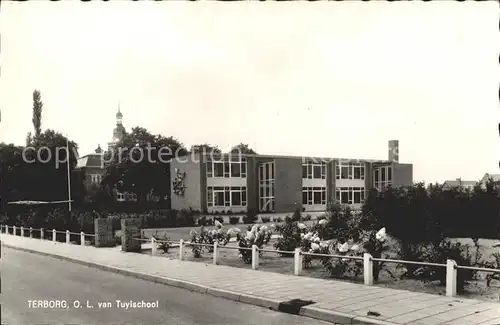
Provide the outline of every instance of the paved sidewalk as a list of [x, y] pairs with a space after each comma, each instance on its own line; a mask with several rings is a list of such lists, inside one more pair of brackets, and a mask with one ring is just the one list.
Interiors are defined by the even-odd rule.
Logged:
[[3, 234], [1, 236], [2, 245], [58, 257], [87, 265], [149, 280], [260, 306], [279, 310], [281, 303], [294, 299], [312, 300], [316, 303], [299, 309], [301, 315], [341, 324], [430, 325], [500, 325], [500, 303], [491, 303], [474, 300], [451, 298], [427, 294], [335, 281], [285, 275], [195, 262], [183, 261], [132, 253], [125, 253], [113, 249], [85, 247]]

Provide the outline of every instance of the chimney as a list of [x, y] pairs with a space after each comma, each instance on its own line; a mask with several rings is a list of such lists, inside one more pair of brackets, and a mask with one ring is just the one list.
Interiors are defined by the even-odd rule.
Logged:
[[388, 146], [388, 160], [392, 162], [398, 163], [399, 161], [399, 140], [390, 140]]

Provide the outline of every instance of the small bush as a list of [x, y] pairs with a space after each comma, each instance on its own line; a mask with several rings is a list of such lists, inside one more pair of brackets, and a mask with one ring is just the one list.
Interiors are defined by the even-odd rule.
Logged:
[[302, 221], [308, 221], [312, 220], [312, 216], [308, 214], [309, 215], [307, 215], [303, 217], [302, 216]]
[[243, 218], [243, 223], [246, 224], [252, 224], [256, 222], [258, 218], [257, 214], [255, 212], [251, 211], [249, 211]]
[[301, 214], [300, 209], [296, 209], [293, 214], [291, 218], [293, 222], [294, 221], [300, 221], [302, 218]]
[[265, 223], [266, 223], [270, 222], [271, 218], [269, 217], [261, 217], [262, 222]]
[[193, 257], [198, 258], [202, 256], [203, 252], [208, 251], [208, 253], [212, 253], [214, 243], [216, 242], [220, 245], [225, 246], [228, 242], [231, 237], [231, 233], [229, 230], [227, 233], [223, 230], [221, 222], [220, 224], [219, 222], [215, 229], [209, 230], [202, 226], [199, 233], [194, 230], [190, 231], [191, 238], [191, 242], [194, 243], [210, 245], [212, 246], [191, 245]]
[[[300, 247], [301, 240], [301, 236], [305, 231], [305, 229], [300, 229], [298, 222], [294, 221], [290, 218], [285, 219], [285, 224], [279, 225], [276, 226], [276, 231], [280, 236], [274, 246], [277, 250], [286, 251], [294, 251], [296, 247]], [[281, 256], [285, 257], [289, 257], [293, 256], [293, 253], [282, 253]]]
[[184, 209], [182, 209], [178, 211], [176, 218], [176, 226], [180, 227], [193, 226], [195, 225], [195, 221], [193, 213], [192, 214], [190, 210]]
[[203, 217], [198, 218], [197, 222], [199, 226], [206, 226], [207, 224], [207, 220], [206, 216], [201, 216]]
[[224, 222], [224, 218], [222, 217], [214, 217], [214, 221], [215, 220], [221, 223], [222, 225]]
[[284, 220], [280, 217], [273, 217], [273, 222], [278, 223], [282, 223], [283, 221]]
[[[255, 245], [259, 248], [261, 248], [270, 241], [272, 234], [272, 230], [268, 227], [264, 225], [261, 226], [255, 225], [250, 228], [244, 236], [238, 233], [236, 236], [238, 242], [238, 246], [241, 247], [239, 257], [247, 264], [251, 264], [252, 260], [252, 251], [248, 248], [252, 248], [253, 245]], [[259, 251], [260, 255], [263, 253]]]
[[157, 249], [162, 250], [165, 254], [168, 253], [169, 249], [171, 248], [171, 244], [169, 243], [170, 239], [167, 235], [162, 236], [162, 237], [154, 235], [155, 236], [151, 236], [156, 240], [161, 242], [158, 242], [157, 245]]
[[[498, 253], [493, 253], [491, 256], [489, 261], [485, 262], [483, 266], [487, 268], [498, 269], [500, 269], [500, 254]], [[487, 286], [488, 287], [490, 287], [491, 281], [495, 279], [496, 280], [500, 281], [500, 274], [498, 273], [491, 273], [486, 276]]]
[[233, 217], [233, 216], [229, 218], [229, 221], [231, 225], [234, 225], [239, 223], [240, 221], [240, 217]]
[[[446, 264], [447, 260], [450, 259], [454, 260], [458, 265], [465, 266], [474, 266], [474, 260], [469, 245], [462, 245], [458, 243], [453, 244], [449, 241], [443, 240], [439, 245], [431, 244], [420, 247], [421, 256], [417, 260], [422, 260], [433, 263]], [[425, 281], [434, 281], [438, 280], [442, 285], [446, 285], [446, 268], [442, 267], [429, 267], [425, 266], [414, 269], [412, 274], [409, 274], [410, 277], [415, 277], [420, 278]], [[475, 278], [477, 271], [460, 269], [457, 272], [457, 292], [463, 292], [464, 288], [467, 283]]]

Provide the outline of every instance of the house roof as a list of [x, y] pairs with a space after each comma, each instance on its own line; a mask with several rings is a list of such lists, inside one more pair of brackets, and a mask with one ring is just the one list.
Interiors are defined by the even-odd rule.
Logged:
[[77, 160], [77, 164], [76, 169], [83, 168], [87, 168], [91, 167], [98, 168], [103, 168], [103, 154], [97, 153], [92, 153], [94, 154], [89, 154], [82, 157]]
[[500, 182], [500, 174], [492, 174], [486, 173], [483, 177], [481, 181], [482, 182], [484, 183], [488, 181], [488, 179], [492, 179], [494, 183], [495, 182]]
[[472, 181], [456, 180], [446, 180], [443, 185], [451, 187], [468, 186], [474, 186], [478, 183], [476, 181]]

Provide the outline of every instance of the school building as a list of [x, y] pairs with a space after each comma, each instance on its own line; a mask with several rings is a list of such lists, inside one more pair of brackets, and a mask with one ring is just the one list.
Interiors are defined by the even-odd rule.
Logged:
[[305, 211], [326, 211], [328, 201], [337, 200], [343, 204], [349, 204], [355, 209], [361, 208], [369, 189], [390, 186], [404, 186], [413, 184], [413, 164], [399, 163], [399, 141], [390, 140], [388, 160], [370, 160], [314, 157], [301, 157], [241, 154], [217, 154], [198, 151], [193, 151], [184, 156], [172, 160], [170, 165], [171, 177], [171, 209], [190, 209], [206, 213], [221, 212], [243, 213], [248, 211], [263, 212], [290, 213], [298, 209]]

